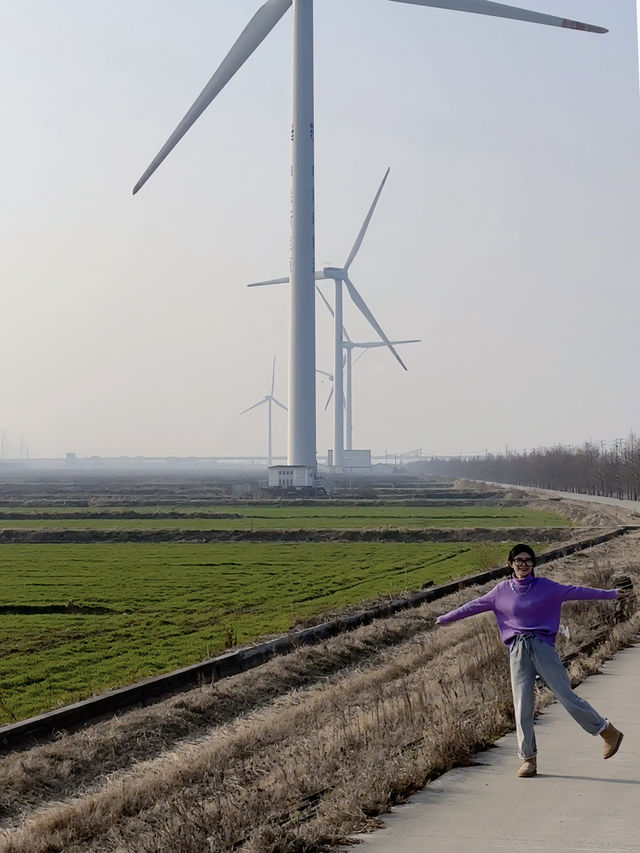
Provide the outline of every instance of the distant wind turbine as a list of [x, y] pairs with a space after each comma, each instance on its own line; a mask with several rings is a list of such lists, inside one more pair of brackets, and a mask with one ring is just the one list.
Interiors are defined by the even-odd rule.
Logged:
[[[192, 106], [143, 174], [133, 190], [135, 195], [202, 113], [292, 6], [293, 10], [293, 76], [292, 143], [290, 337], [289, 348], [289, 399], [288, 460], [290, 464], [316, 468], [315, 377], [315, 309], [313, 272], [315, 268], [314, 245], [314, 121], [313, 0], [267, 0], [257, 11]], [[398, 2], [468, 12], [599, 33], [607, 32], [604, 28], [485, 0], [392, 0]]]
[[[343, 399], [343, 365], [344, 361], [343, 344], [343, 296], [342, 285], [345, 285], [352, 300], [379, 336], [383, 346], [387, 346], [403, 368], [407, 369], [404, 363], [350, 279], [349, 270], [361, 246], [390, 171], [390, 166], [385, 173], [347, 259], [342, 267], [327, 266], [313, 274], [316, 281], [326, 279], [333, 280], [335, 291], [334, 307], [332, 307], [318, 288], [321, 297], [334, 319], [334, 389], [336, 395], [334, 405], [334, 435], [333, 442], [335, 467], [342, 467], [344, 446], [344, 417], [339, 401]], [[289, 283], [289, 276], [249, 284], [250, 287]]]
[[268, 404], [268, 466], [272, 466], [272, 404], [274, 403], [281, 408], [287, 411], [287, 407], [274, 397], [275, 373], [275, 356], [273, 361], [271, 391], [265, 397], [240, 413], [243, 414], [264, 404]]
[[[334, 390], [334, 374], [323, 370], [316, 367], [316, 373], [321, 374], [327, 377], [331, 385], [331, 389], [329, 395], [325, 404], [324, 408], [325, 412], [330, 403], [333, 396]], [[343, 396], [343, 409], [346, 405], [346, 401]]]
[[[342, 342], [342, 348], [345, 353], [342, 364], [346, 366], [346, 389], [344, 397], [344, 405], [346, 413], [346, 450], [353, 450], [353, 397], [352, 370], [354, 362], [352, 356], [354, 349], [361, 349], [362, 352], [356, 361], [364, 355], [368, 349], [388, 346], [384, 341], [364, 342], [357, 342], [351, 341], [345, 329], [343, 329], [345, 337]], [[390, 343], [397, 346], [421, 342], [419, 338], [409, 340], [394, 340]], [[327, 408], [333, 393], [333, 387], [325, 406]]]

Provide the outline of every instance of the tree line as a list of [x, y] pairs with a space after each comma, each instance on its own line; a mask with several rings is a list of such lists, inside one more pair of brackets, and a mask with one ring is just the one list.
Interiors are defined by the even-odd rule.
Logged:
[[610, 447], [589, 442], [579, 448], [562, 446], [502, 454], [488, 454], [483, 457], [435, 458], [421, 464], [425, 472], [439, 476], [483, 480], [516, 485], [528, 486], [623, 499], [640, 500], [640, 441], [632, 434], [626, 439], [619, 439]]

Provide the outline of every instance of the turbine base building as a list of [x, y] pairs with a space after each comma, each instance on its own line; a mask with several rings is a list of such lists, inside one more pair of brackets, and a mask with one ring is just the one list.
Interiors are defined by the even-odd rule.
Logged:
[[316, 482], [315, 470], [310, 467], [302, 465], [276, 465], [268, 467], [268, 484], [269, 488], [289, 489], [300, 490], [315, 490]]

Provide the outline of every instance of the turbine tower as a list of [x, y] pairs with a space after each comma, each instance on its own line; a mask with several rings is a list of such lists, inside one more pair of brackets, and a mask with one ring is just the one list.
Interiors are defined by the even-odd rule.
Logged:
[[[301, 466], [316, 469], [315, 381], [314, 216], [314, 123], [313, 0], [267, 0], [257, 11], [192, 106], [134, 187], [134, 194], [139, 190], [202, 113], [293, 5], [293, 80], [291, 224], [289, 386], [288, 463]], [[607, 31], [603, 28], [485, 0], [391, 0], [398, 2], [474, 13], [600, 33]]]
[[[405, 365], [349, 277], [349, 269], [360, 248], [390, 171], [390, 167], [387, 169], [350, 252], [343, 266], [339, 267], [326, 266], [321, 270], [314, 273], [315, 280], [329, 279], [334, 281], [335, 298], [333, 310], [318, 287], [318, 291], [334, 319], [334, 388], [335, 392], [334, 409], [334, 432], [333, 443], [334, 465], [338, 468], [343, 467], [344, 441], [344, 415], [339, 401], [343, 399], [344, 372], [343, 335], [344, 330], [343, 323], [343, 283], [352, 300], [379, 336], [383, 345], [388, 347], [405, 371]], [[250, 287], [289, 283], [289, 276], [265, 281], [250, 283]]]
[[[353, 421], [352, 417], [353, 411], [352, 373], [353, 361], [352, 357], [354, 349], [362, 349], [363, 351], [356, 361], [369, 349], [382, 347], [387, 345], [383, 341], [365, 342], [354, 342], [349, 339], [345, 329], [345, 338], [342, 343], [342, 347], [346, 354], [346, 392], [345, 396], [346, 402], [346, 450], [353, 450]], [[395, 340], [391, 342], [394, 346], [404, 345], [421, 342], [420, 339], [411, 339], [409, 340]]]
[[274, 403], [287, 412], [287, 407], [274, 397], [275, 371], [275, 356], [273, 361], [271, 391], [265, 397], [240, 413], [243, 414], [266, 403], [268, 404], [268, 466], [272, 466], [272, 404]]
[[[353, 450], [353, 421], [352, 417], [353, 409], [352, 372], [354, 362], [352, 357], [354, 348], [364, 350], [355, 361], [357, 361], [365, 354], [368, 349], [388, 346], [384, 341], [362, 342], [352, 342], [346, 331], [343, 327], [344, 337], [342, 344], [342, 348], [345, 353], [342, 360], [343, 370], [346, 365], [346, 388], [344, 396], [343, 407], [346, 412], [346, 450]], [[408, 340], [392, 340], [391, 345], [398, 346], [421, 342], [420, 338]], [[325, 406], [325, 411], [328, 406], [334, 393], [333, 385]], [[324, 371], [318, 370], [317, 372], [323, 373], [328, 376], [333, 384], [334, 376]], [[335, 407], [338, 402], [334, 402]]]

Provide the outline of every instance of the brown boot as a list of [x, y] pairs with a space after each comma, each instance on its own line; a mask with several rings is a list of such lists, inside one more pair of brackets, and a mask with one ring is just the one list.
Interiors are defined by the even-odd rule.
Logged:
[[517, 777], [531, 777], [537, 775], [537, 760], [535, 755], [534, 757], [524, 760], [517, 772]]
[[607, 726], [600, 734], [604, 741], [603, 750], [603, 758], [607, 759], [615, 755], [619, 748], [623, 737], [623, 733], [615, 728], [610, 722]]

